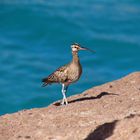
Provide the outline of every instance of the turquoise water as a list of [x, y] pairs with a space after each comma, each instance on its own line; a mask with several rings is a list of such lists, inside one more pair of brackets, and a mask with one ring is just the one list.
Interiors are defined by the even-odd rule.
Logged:
[[58, 67], [69, 62], [71, 59], [71, 53], [70, 46], [73, 42], [77, 42], [86, 47], [96, 50], [96, 55], [88, 52], [80, 52], [79, 54], [83, 68], [83, 74], [80, 80], [76, 83], [70, 86], [67, 96], [79, 93], [91, 87], [105, 83], [119, 78], [131, 72], [140, 71], [140, 1], [136, 0], [91, 0], [81, 1], [77, 0], [71, 1], [60, 1], [56, 0], [52, 1], [39, 0], [19, 2], [18, 0], [5, 0], [4, 2], [0, 1], [0, 78], [0, 114], [11, 113], [19, 110], [37, 107], [43, 107], [47, 106], [51, 103], [62, 98], [60, 85], [54, 85], [43, 88], [41, 86], [41, 79], [51, 73]]

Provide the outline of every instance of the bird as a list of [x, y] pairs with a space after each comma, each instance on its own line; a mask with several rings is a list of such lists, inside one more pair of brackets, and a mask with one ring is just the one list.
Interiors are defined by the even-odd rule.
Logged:
[[60, 67], [57, 69], [51, 74], [47, 77], [43, 78], [42, 81], [43, 82], [42, 87], [44, 87], [51, 84], [56, 83], [58, 83], [62, 85], [62, 90], [61, 90], [63, 97], [61, 104], [62, 105], [67, 105], [68, 103], [66, 96], [67, 90], [70, 84], [74, 83], [79, 80], [80, 77], [82, 73], [82, 67], [78, 56], [78, 52], [81, 50], [87, 50], [94, 53], [95, 51], [85, 47], [81, 47], [81, 45], [77, 43], [73, 43], [71, 46], [72, 54], [72, 61], [69, 63]]

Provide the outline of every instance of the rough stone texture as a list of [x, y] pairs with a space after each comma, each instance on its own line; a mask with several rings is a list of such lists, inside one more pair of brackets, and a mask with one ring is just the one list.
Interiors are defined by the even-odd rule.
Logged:
[[140, 140], [140, 72], [136, 72], [129, 75], [119, 80], [115, 81], [99, 86], [90, 89], [79, 95], [68, 97], [69, 105], [65, 106], [60, 106], [59, 103], [55, 103], [46, 108], [34, 109], [22, 111], [12, 114], [7, 114], [0, 117], [0, 140]]

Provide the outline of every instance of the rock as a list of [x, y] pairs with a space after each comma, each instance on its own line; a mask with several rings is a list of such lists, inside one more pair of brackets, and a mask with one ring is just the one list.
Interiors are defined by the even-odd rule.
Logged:
[[62, 106], [58, 103], [54, 103], [48, 107], [21, 111], [13, 114], [7, 114], [0, 117], [0, 140], [106, 140], [140, 140], [140, 72], [136, 72], [129, 75], [121, 79], [99, 86], [87, 90], [81, 94], [69, 97], [68, 99], [69, 103], [67, 106]]

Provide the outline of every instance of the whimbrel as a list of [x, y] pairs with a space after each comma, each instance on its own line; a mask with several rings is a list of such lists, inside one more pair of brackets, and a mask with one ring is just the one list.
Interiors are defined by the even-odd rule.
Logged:
[[94, 52], [94, 51], [84, 47], [82, 47], [77, 43], [73, 43], [75, 44], [71, 45], [73, 59], [72, 60], [70, 63], [58, 68], [58, 69], [51, 74], [47, 77], [42, 79], [43, 85], [41, 86], [46, 86], [46, 85], [54, 83], [58, 83], [62, 84], [62, 89], [63, 99], [61, 103], [62, 105], [66, 104], [67, 106], [68, 102], [66, 98], [66, 93], [69, 85], [72, 83], [76, 82], [80, 77], [82, 73], [82, 69], [78, 55], [78, 51], [81, 50], [87, 50], [93, 52]]

